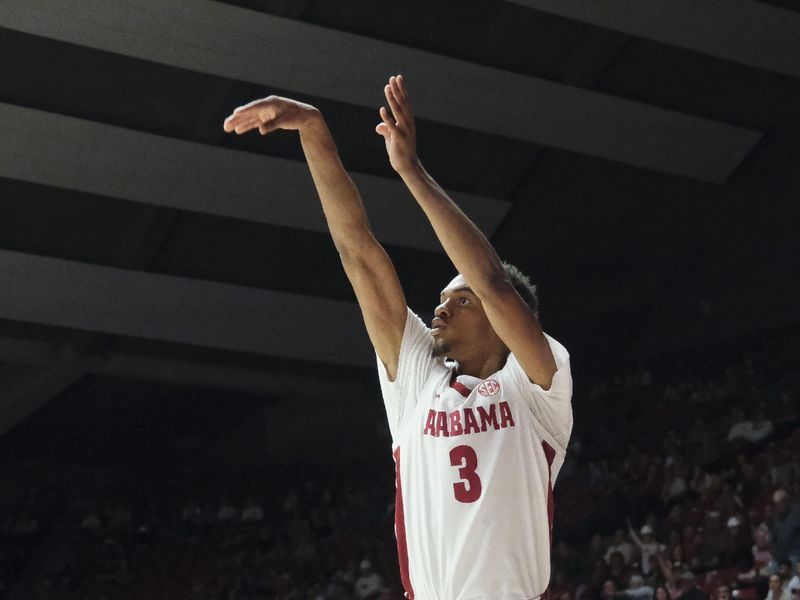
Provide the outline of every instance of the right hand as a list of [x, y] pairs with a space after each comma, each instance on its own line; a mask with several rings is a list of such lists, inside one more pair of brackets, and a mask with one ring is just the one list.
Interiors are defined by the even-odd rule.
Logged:
[[405, 87], [403, 75], [391, 76], [388, 83], [383, 89], [391, 112], [384, 107], [380, 108], [379, 113], [382, 120], [376, 127], [376, 132], [384, 138], [387, 152], [391, 165], [395, 171], [401, 174], [405, 171], [415, 168], [419, 163], [417, 155], [415, 120]]
[[320, 115], [319, 111], [313, 106], [287, 98], [273, 95], [268, 97], [251, 102], [235, 109], [232, 114], [225, 119], [224, 130], [229, 133], [234, 132], [239, 135], [257, 128], [261, 135], [265, 135], [277, 129], [296, 130], [302, 130], [317, 119]]

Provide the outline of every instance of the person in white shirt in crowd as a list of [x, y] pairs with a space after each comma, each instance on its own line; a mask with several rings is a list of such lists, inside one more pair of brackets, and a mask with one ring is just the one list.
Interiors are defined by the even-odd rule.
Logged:
[[769, 578], [769, 584], [768, 593], [765, 600], [791, 600], [791, 594], [781, 573], [773, 573]]
[[628, 588], [618, 594], [630, 600], [651, 600], [653, 597], [654, 589], [644, 583], [644, 579], [641, 575], [635, 574], [629, 580]]
[[614, 532], [614, 536], [612, 544], [608, 546], [604, 557], [607, 563], [610, 562], [610, 557], [614, 552], [618, 552], [623, 556], [623, 560], [626, 565], [630, 564], [633, 558], [634, 550], [634, 546], [627, 538], [623, 529], [618, 529]]
[[800, 561], [795, 563], [794, 568], [795, 569], [793, 575], [786, 585], [788, 589], [792, 600], [800, 600]]
[[371, 562], [367, 559], [363, 559], [360, 564], [360, 575], [355, 583], [355, 591], [359, 600], [368, 600], [376, 598], [380, 594], [383, 587], [383, 581], [379, 574], [374, 571]]
[[234, 505], [230, 501], [227, 497], [223, 497], [220, 507], [217, 513], [217, 519], [219, 523], [228, 522], [233, 522], [237, 520], [238, 516], [238, 511]]
[[627, 524], [630, 537], [639, 548], [641, 568], [643, 575], [648, 576], [657, 562], [655, 558], [658, 553], [666, 549], [666, 546], [660, 544], [655, 540], [653, 528], [646, 524], [640, 529], [641, 539], [636, 533], [628, 520]]
[[739, 440], [751, 443], [757, 443], [768, 437], [773, 431], [773, 426], [771, 421], [764, 415], [763, 410], [759, 410], [754, 419], [749, 419], [741, 409], [735, 409], [733, 413], [735, 423], [731, 426], [727, 439], [730, 443]]
[[253, 497], [249, 497], [246, 502], [246, 505], [242, 512], [241, 517], [241, 522], [261, 522], [264, 518], [264, 514], [263, 509], [257, 501]]

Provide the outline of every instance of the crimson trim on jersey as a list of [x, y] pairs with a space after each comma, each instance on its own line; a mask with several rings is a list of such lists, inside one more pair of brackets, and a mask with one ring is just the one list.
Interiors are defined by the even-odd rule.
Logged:
[[547, 509], [549, 528], [550, 543], [552, 547], [554, 515], [554, 500], [552, 480], [552, 465], [556, 455], [556, 451], [547, 442], [543, 440], [541, 444], [544, 451], [548, 466], [548, 484]]
[[454, 389], [465, 398], [468, 398], [471, 392], [471, 390], [456, 380], [457, 374], [454, 370], [449, 384], [452, 389]]
[[399, 447], [393, 452], [396, 468], [395, 531], [396, 535], [401, 581], [405, 590], [406, 596], [409, 600], [413, 600], [414, 594], [410, 581], [408, 555], [406, 536], [402, 490], [401, 482], [400, 459], [400, 449]]

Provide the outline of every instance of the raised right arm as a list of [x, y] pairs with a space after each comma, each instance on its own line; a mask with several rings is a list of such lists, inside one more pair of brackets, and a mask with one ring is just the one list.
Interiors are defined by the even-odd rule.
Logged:
[[312, 106], [277, 96], [271, 96], [237, 108], [225, 121], [225, 131], [241, 134], [257, 128], [262, 135], [278, 129], [298, 130], [305, 155], [335, 245], [362, 312], [369, 337], [391, 380], [396, 376], [402, 338], [407, 315], [406, 301], [394, 267], [385, 251], [373, 235], [358, 191], [341, 164], [335, 144], [320, 112]]
[[627, 518], [626, 520], [627, 527], [630, 536], [636, 545], [641, 549], [643, 545], [642, 541], [638, 536], [636, 532]]

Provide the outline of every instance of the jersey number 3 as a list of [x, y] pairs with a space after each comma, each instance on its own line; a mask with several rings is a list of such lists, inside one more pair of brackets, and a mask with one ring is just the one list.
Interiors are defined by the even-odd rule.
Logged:
[[451, 467], [459, 467], [458, 475], [462, 481], [453, 483], [454, 495], [456, 500], [463, 503], [471, 503], [476, 501], [480, 497], [482, 490], [481, 480], [476, 472], [478, 461], [475, 450], [471, 446], [465, 445], [459, 445], [450, 450], [449, 454]]

